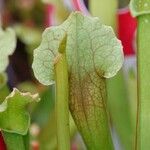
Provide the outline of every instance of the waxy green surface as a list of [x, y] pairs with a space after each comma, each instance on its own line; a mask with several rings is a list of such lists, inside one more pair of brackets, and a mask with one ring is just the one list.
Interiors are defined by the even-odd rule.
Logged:
[[150, 14], [150, 0], [131, 0], [130, 4], [130, 8], [131, 12], [134, 17], [139, 16], [139, 15]]
[[59, 47], [59, 54], [57, 58], [54, 62], [55, 77], [56, 89], [56, 105], [55, 103], [56, 109], [56, 115], [57, 133], [57, 149], [60, 150], [70, 150], [70, 134], [69, 129], [70, 131], [69, 124], [69, 109], [68, 100], [69, 96], [68, 74], [68, 67], [66, 57], [66, 52], [65, 54], [66, 48], [67, 36], [65, 35]]
[[39, 99], [37, 94], [33, 95], [32, 95], [29, 93], [21, 93], [19, 90], [15, 89], [10, 93], [10, 95], [6, 97], [2, 104], [0, 106], [0, 128], [4, 131], [12, 133], [15, 133], [23, 135], [27, 134], [28, 128], [29, 130], [30, 118], [28, 111], [27, 113], [26, 107], [28, 104], [36, 100], [37, 102]]
[[105, 78], [109, 78], [115, 75], [121, 67], [123, 62], [123, 55], [121, 42], [117, 39], [111, 27], [106, 26], [102, 24], [98, 18], [94, 17], [87, 17], [78, 12], [76, 12], [71, 14], [65, 22], [59, 26], [47, 28], [44, 32], [42, 37], [42, 41], [40, 45], [34, 52], [34, 60], [32, 66], [36, 77], [42, 84], [49, 85], [54, 79], [54, 63], [56, 63], [59, 55], [59, 46], [64, 36], [67, 35], [66, 52], [66, 56], [68, 64], [69, 82], [69, 101], [70, 109], [76, 124], [78, 128], [82, 135], [88, 149], [95, 150], [103, 149], [104, 150], [113, 149], [109, 128], [107, 115], [106, 104], [106, 85]]
[[137, 104], [136, 128], [135, 145], [135, 149], [138, 150], [146, 150], [150, 149], [150, 141], [149, 143], [150, 135], [150, 131], [149, 127], [150, 121], [149, 115], [150, 117], [150, 110], [149, 112], [150, 104], [149, 102], [150, 98], [150, 93], [148, 90], [150, 87], [149, 80], [150, 60], [149, 58], [150, 54], [150, 1], [148, 0], [132, 0], [130, 4], [131, 11], [134, 16], [137, 16], [138, 23], [137, 36], [137, 72], [138, 76], [137, 85], [138, 89], [137, 94], [138, 99]]
[[149, 143], [150, 135], [150, 130], [149, 126], [150, 122], [150, 93], [148, 89], [150, 88], [149, 79], [150, 61], [149, 57], [150, 55], [150, 14], [148, 15], [143, 15], [138, 17], [138, 51], [137, 55], [138, 63], [138, 103], [137, 122], [137, 129], [136, 142], [136, 146], [137, 150], [146, 150], [150, 149], [150, 141]]

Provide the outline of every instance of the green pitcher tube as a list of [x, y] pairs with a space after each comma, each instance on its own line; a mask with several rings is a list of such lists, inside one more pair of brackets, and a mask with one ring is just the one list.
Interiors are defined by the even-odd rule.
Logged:
[[[127, 94], [125, 82], [123, 74], [123, 70], [121, 70], [115, 77], [108, 80], [107, 81], [107, 93], [108, 91], [107, 98], [107, 105], [113, 126], [115, 129], [119, 138], [121, 144], [123, 148], [130, 150], [131, 150], [133, 146], [132, 135], [132, 127], [130, 113], [130, 106]], [[113, 27], [117, 34], [117, 16], [118, 6], [121, 8], [127, 6], [129, 1], [130, 0], [90, 0], [90, 6], [89, 4], [90, 11], [94, 16], [98, 16], [102, 22]], [[123, 113], [118, 113], [121, 111]]]

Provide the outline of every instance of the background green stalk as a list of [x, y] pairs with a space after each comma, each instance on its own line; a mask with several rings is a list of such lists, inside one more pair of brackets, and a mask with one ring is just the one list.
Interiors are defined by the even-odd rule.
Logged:
[[56, 112], [57, 136], [57, 140], [58, 150], [70, 150], [70, 143], [69, 126], [69, 114], [68, 97], [68, 76], [67, 63], [65, 53], [61, 53], [63, 54], [60, 54], [60, 57], [58, 61], [55, 65], [55, 72], [56, 90]]
[[117, 18], [116, 20], [117, 16], [116, 18], [117, 14], [116, 16], [118, 5], [118, 0], [90, 0], [89, 2], [90, 12], [91, 12], [93, 16], [95, 16], [99, 17], [101, 21], [107, 25], [108, 25], [114, 28], [115, 32], [117, 29]]
[[134, 139], [133, 132], [133, 126], [131, 120], [131, 116], [130, 109], [129, 100], [127, 96], [127, 90], [125, 86], [125, 83], [122, 70], [115, 76], [116, 77], [107, 80], [108, 99], [107, 104], [108, 109], [111, 117], [112, 125], [116, 131], [117, 133], [122, 146], [125, 150], [133, 150], [133, 143]]
[[150, 86], [149, 82], [150, 78], [150, 37], [150, 14], [146, 14], [148, 15], [142, 15], [138, 16], [138, 50], [137, 54], [138, 64], [138, 103], [137, 122], [137, 130], [135, 142], [135, 149], [138, 150], [145, 150], [150, 148], [150, 141], [149, 143], [150, 135], [150, 127], [149, 129], [150, 121], [150, 91], [149, 93]]
[[[48, 122], [45, 127], [41, 130], [39, 135], [38, 136], [39, 141], [40, 145], [40, 149], [43, 150], [47, 149], [52, 150], [57, 150], [57, 145], [56, 130], [56, 121], [55, 123], [56, 117], [55, 119], [56, 115], [53, 113], [51, 117], [50, 117]], [[72, 140], [76, 134], [77, 133], [77, 129], [74, 122], [72, 117], [70, 113], [69, 117], [70, 115], [70, 123], [69, 121], [70, 129], [70, 139]], [[46, 131], [50, 130], [49, 131], [49, 132]]]

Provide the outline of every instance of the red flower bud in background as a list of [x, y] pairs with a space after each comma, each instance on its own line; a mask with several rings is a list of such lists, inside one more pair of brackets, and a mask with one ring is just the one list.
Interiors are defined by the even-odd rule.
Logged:
[[135, 35], [136, 31], [137, 23], [136, 19], [132, 17], [130, 13], [128, 8], [122, 8], [124, 9], [120, 9], [118, 15], [118, 26], [119, 38], [122, 42], [124, 48], [124, 52], [125, 56], [134, 55], [135, 53], [136, 44], [135, 43]]

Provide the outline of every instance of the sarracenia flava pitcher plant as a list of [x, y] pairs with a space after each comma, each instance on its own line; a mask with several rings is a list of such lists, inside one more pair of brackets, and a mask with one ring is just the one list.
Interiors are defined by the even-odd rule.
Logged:
[[131, 0], [130, 7], [133, 16], [137, 18], [138, 22], [137, 37], [137, 49], [138, 47], [137, 54], [137, 66], [138, 80], [137, 85], [138, 83], [138, 94], [137, 117], [136, 128], [135, 145], [135, 149], [138, 150], [146, 150], [150, 149], [150, 141], [149, 143], [150, 135], [150, 127], [149, 129], [150, 121], [150, 102], [149, 104], [150, 96], [150, 92], [146, 90], [150, 88], [149, 80], [150, 60], [149, 58], [150, 54], [150, 0]]
[[123, 62], [123, 55], [121, 42], [116, 37], [111, 27], [103, 25], [98, 18], [85, 16], [78, 12], [73, 12], [64, 23], [58, 26], [48, 28], [44, 31], [41, 44], [34, 52], [33, 68], [35, 76], [43, 85], [50, 85], [54, 80], [56, 84], [56, 112], [58, 150], [70, 150], [69, 129], [69, 108], [77, 126], [85, 142], [87, 149], [92, 150], [109, 150], [114, 149], [113, 146], [109, 126], [109, 122], [106, 103], [107, 94], [106, 89], [106, 78], [109, 78], [115, 75], [121, 67]]

